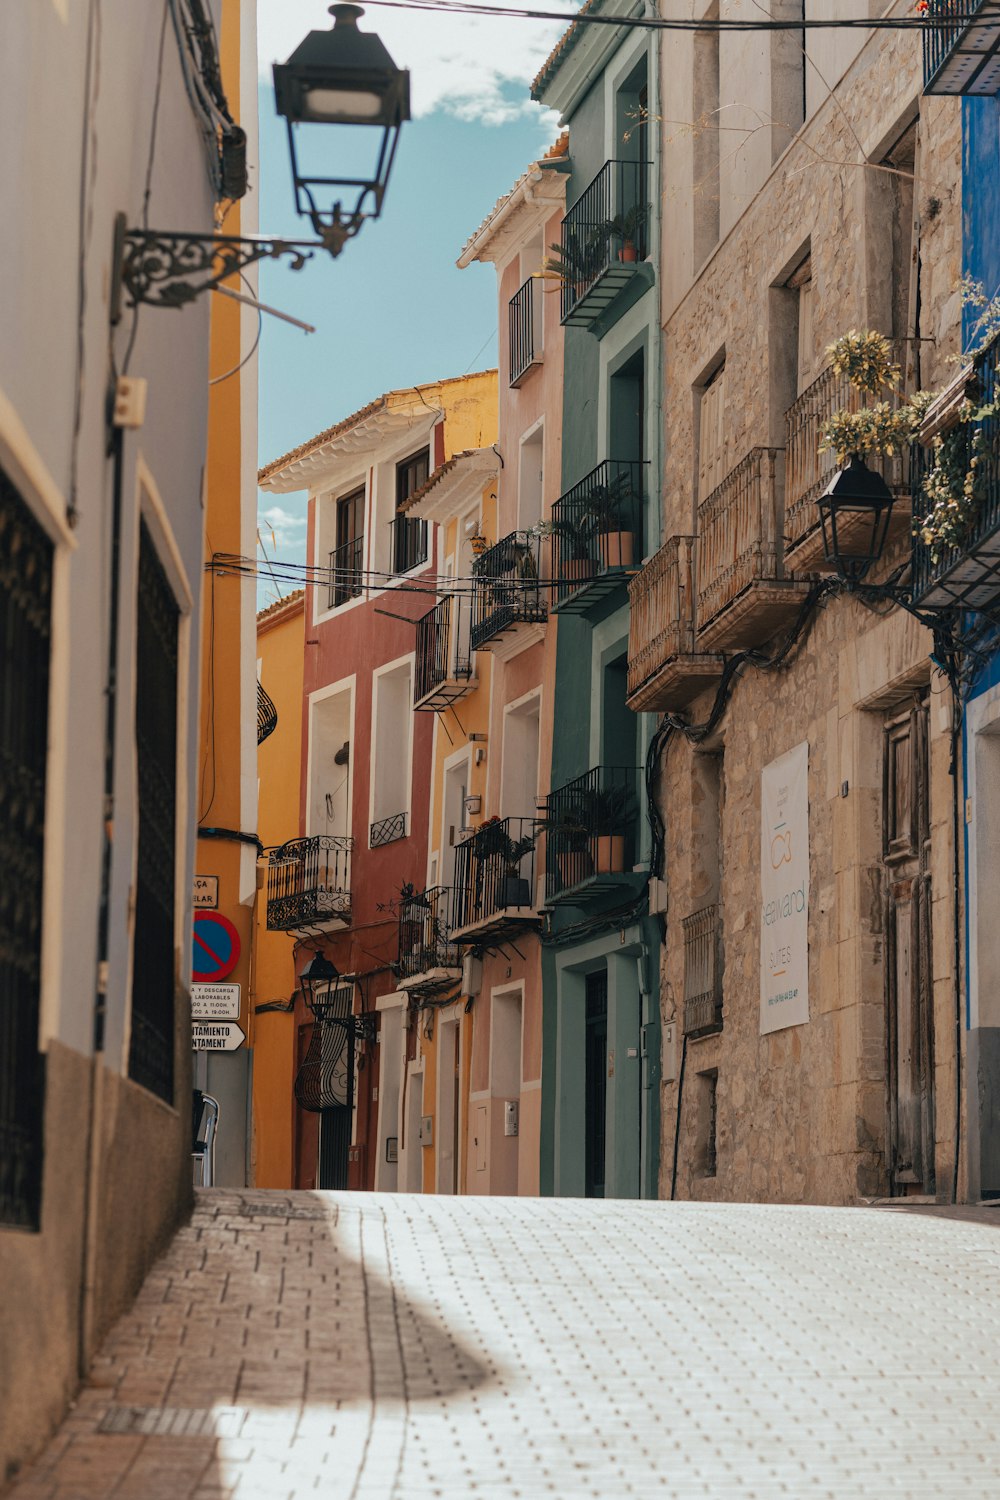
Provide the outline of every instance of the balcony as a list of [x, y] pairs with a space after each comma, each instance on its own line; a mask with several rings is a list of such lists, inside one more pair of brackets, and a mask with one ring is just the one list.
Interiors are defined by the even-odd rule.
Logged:
[[696, 538], [677, 534], [668, 540], [629, 583], [630, 607], [627, 706], [634, 711], [673, 711], [684, 707], [698, 692], [715, 681], [723, 668], [721, 657], [695, 651], [694, 566]]
[[403, 574], [426, 562], [428, 557], [428, 523], [424, 520], [408, 517], [404, 515], [396, 515], [390, 523], [392, 568], [393, 574]]
[[348, 836], [321, 835], [290, 841], [270, 853], [267, 880], [267, 930], [290, 931], [302, 930], [333, 931], [348, 925], [351, 917], [351, 853], [354, 840]]
[[508, 310], [509, 332], [509, 386], [517, 387], [531, 369], [542, 362], [543, 282], [536, 276], [528, 279], [510, 300]]
[[929, 0], [924, 20], [923, 49], [924, 92], [930, 94], [959, 95], [993, 95], [1000, 92], [1000, 0]]
[[524, 930], [539, 926], [540, 916], [535, 903], [536, 873], [535, 858], [536, 820], [532, 818], [509, 818], [488, 820], [456, 846], [454, 926], [451, 936], [454, 943], [482, 946], [499, 945]]
[[363, 536], [359, 536], [340, 545], [329, 554], [330, 586], [328, 592], [328, 609], [334, 609], [361, 595], [363, 591]]
[[722, 991], [721, 922], [718, 905], [709, 905], [682, 920], [684, 940], [684, 1005], [683, 1028], [685, 1036], [695, 1038], [721, 1031], [723, 1022]]
[[635, 767], [597, 767], [547, 795], [544, 823], [546, 834], [546, 900], [551, 902], [572, 898], [582, 906], [589, 898], [637, 884], [633, 868], [636, 862], [639, 806], [637, 792], [641, 772]]
[[808, 590], [807, 583], [785, 576], [782, 539], [784, 450], [756, 446], [698, 507], [698, 560], [697, 643], [699, 650], [717, 651], [758, 645], [790, 623]]
[[468, 598], [449, 594], [416, 622], [416, 665], [414, 679], [414, 710], [419, 711], [438, 711], [468, 695], [478, 685], [473, 674], [470, 640], [471, 607]]
[[[913, 601], [925, 607], [936, 608], [952, 605], [971, 611], [992, 611], [1000, 598], [1000, 418], [994, 417], [964, 427], [962, 440], [967, 446], [964, 463], [967, 468], [975, 427], [981, 428], [985, 438], [985, 451], [976, 469], [977, 505], [968, 530], [958, 546], [935, 548], [936, 562], [930, 548], [915, 535], [913, 549]], [[1000, 335], [972, 360], [973, 398], [982, 404], [993, 403], [1000, 394]], [[925, 504], [920, 489], [918, 471], [914, 488], [914, 524], [918, 528]]]
[[510, 637], [537, 636], [547, 617], [547, 605], [540, 586], [540, 538], [529, 532], [514, 532], [480, 555], [474, 564], [474, 593], [472, 611], [471, 643], [473, 650], [498, 651], [503, 655], [511, 644]]
[[[862, 404], [857, 390], [842, 376], [827, 368], [796, 400], [786, 413], [784, 521], [784, 555], [789, 568], [799, 573], [830, 570], [825, 558], [817, 501], [840, 466], [833, 451], [818, 452], [823, 425], [837, 410], [858, 410]], [[910, 523], [909, 455], [899, 454], [893, 457], [864, 455], [868, 467], [883, 477], [897, 498], [890, 526], [889, 537], [898, 539], [909, 532]], [[893, 357], [902, 364], [906, 356], [906, 345], [894, 344]], [[896, 408], [902, 398], [899, 391], [880, 397]]]
[[261, 745], [277, 727], [278, 718], [276, 707], [258, 679], [257, 686], [257, 745]]
[[636, 570], [643, 551], [643, 519], [642, 464], [633, 461], [605, 460], [554, 503], [549, 527], [553, 538], [553, 558], [555, 574], [555, 608], [568, 613], [585, 613], [598, 601], [622, 587]]
[[653, 267], [644, 261], [649, 249], [649, 163], [612, 160], [606, 163], [563, 220], [561, 232], [561, 322], [586, 328], [601, 335], [653, 284]]
[[462, 975], [462, 954], [450, 937], [454, 922], [453, 906], [455, 891], [450, 887], [436, 886], [418, 893], [405, 888], [400, 906], [398, 964], [400, 990], [421, 995], [435, 994], [453, 986]]

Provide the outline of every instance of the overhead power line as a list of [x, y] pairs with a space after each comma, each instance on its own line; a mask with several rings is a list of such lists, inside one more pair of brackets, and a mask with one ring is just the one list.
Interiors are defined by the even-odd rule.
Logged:
[[[935, 17], [921, 16], [772, 19], [693, 19], [610, 15], [595, 13], [553, 11], [519, 7], [506, 7], [479, 0], [366, 0], [366, 4], [392, 8], [437, 12], [449, 15], [465, 15], [561, 22], [565, 25], [599, 25], [690, 33], [797, 32], [816, 30], [920, 31], [935, 27]], [[961, 18], [967, 27], [996, 26], [995, 12], [986, 12], [979, 15]], [[941, 16], [940, 24], [954, 24], [955, 17]]]

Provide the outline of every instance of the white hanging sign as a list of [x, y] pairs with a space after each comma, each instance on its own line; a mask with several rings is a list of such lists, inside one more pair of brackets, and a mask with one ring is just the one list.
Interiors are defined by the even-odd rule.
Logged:
[[227, 983], [209, 984], [193, 983], [190, 988], [192, 1020], [238, 1020], [240, 1013], [240, 985]]
[[809, 1021], [808, 988], [809, 822], [808, 793], [808, 742], [803, 742], [763, 768], [761, 781], [760, 1018], [760, 1031], [762, 1035]]

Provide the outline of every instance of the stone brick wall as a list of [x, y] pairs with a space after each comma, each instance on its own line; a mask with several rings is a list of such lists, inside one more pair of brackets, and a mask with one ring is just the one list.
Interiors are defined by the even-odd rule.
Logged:
[[[680, 1060], [684, 986], [683, 918], [718, 897], [724, 948], [724, 1025], [721, 1034], [688, 1041], [677, 1153], [676, 1197], [848, 1203], [887, 1192], [888, 1104], [882, 854], [883, 728], [886, 713], [930, 685], [930, 778], [937, 1187], [950, 1191], [954, 1147], [955, 1089], [949, 692], [929, 661], [930, 635], [900, 611], [875, 614], [843, 595], [824, 604], [784, 669], [742, 673], [714, 738], [696, 749], [676, 734], [664, 755], [660, 797], [666, 825], [667, 940], [662, 951], [661, 990], [664, 1023], [676, 1022]], [[775, 315], [774, 295], [808, 247], [812, 266], [817, 371], [827, 345], [848, 327], [889, 329], [893, 190], [902, 183], [874, 166], [920, 112], [914, 200], [920, 220], [919, 292], [921, 385], [942, 384], [953, 371], [946, 358], [958, 348], [960, 304], [954, 289], [961, 273], [960, 108], [958, 101], [920, 98], [916, 40], [881, 33], [863, 48], [836, 88], [780, 158], [706, 263], [685, 288], [675, 269], [664, 277], [666, 463], [663, 536], [695, 529], [699, 383], [725, 353], [727, 474], [753, 446], [784, 444], [783, 371], [791, 360]], [[810, 1023], [766, 1036], [759, 1035], [760, 776], [765, 764], [804, 740], [808, 740], [810, 821]], [[681, 244], [693, 243], [694, 202], [681, 145], [664, 147], [666, 219]], [[677, 1079], [662, 1084], [661, 1195], [670, 1196], [678, 1104]], [[717, 836], [705, 800], [707, 780], [699, 756], [722, 754]], [[716, 1069], [716, 1175], [706, 1176], [707, 1075]], [[692, 722], [704, 720], [714, 697], [708, 690], [689, 708]], [[679, 67], [665, 46], [665, 79]], [[905, 557], [905, 536], [883, 570]]]

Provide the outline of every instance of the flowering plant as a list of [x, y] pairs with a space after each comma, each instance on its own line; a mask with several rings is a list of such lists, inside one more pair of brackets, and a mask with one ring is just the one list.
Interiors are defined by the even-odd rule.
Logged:
[[895, 389], [901, 381], [901, 369], [893, 357], [892, 345], [886, 335], [870, 330], [860, 332], [852, 328], [826, 349], [835, 374], [846, 376], [853, 388], [876, 395], [885, 390]]

